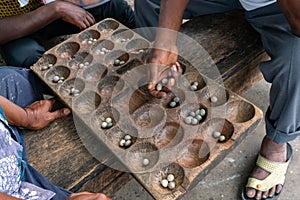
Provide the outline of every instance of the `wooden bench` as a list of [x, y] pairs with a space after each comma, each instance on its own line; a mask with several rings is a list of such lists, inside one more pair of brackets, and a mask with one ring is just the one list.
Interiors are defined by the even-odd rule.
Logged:
[[[68, 118], [58, 120], [42, 130], [34, 132], [30, 131], [26, 131], [26, 136], [28, 159], [31, 164], [51, 181], [55, 184], [73, 191], [82, 191], [86, 190], [96, 192], [103, 192], [113, 197], [114, 193], [132, 179], [131, 174], [112, 169], [102, 164], [90, 155], [81, 142], [74, 125], [73, 116], [66, 117]], [[181, 31], [191, 37], [202, 45], [208, 52], [216, 63], [222, 77], [212, 77], [218, 82], [223, 81], [226, 87], [236, 93], [241, 94], [255, 83], [262, 78], [257, 66], [261, 60], [268, 58], [261, 46], [260, 39], [257, 34], [248, 24], [243, 18], [241, 12], [231, 12], [223, 14], [217, 14], [194, 18], [182, 25]], [[108, 161], [112, 158], [108, 152], [103, 152], [103, 158]]]

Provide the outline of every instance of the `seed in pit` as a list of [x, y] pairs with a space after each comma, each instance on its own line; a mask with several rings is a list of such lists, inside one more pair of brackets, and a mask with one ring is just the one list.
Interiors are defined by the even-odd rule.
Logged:
[[222, 134], [219, 138], [219, 141], [222, 142], [226, 140], [226, 137], [223, 135]]
[[189, 116], [195, 117], [196, 115], [196, 113], [192, 111], [192, 112], [189, 113]]
[[167, 84], [168, 83], [168, 79], [167, 78], [163, 78], [165, 79], [162, 79], [161, 83], [162, 81], [162, 84]]
[[169, 182], [174, 181], [175, 178], [173, 174], [168, 174], [167, 179]]
[[46, 70], [50, 68], [47, 66], [41, 66], [41, 71], [45, 71]]
[[126, 142], [124, 139], [122, 139], [119, 144], [119, 146], [124, 147]]
[[220, 138], [221, 134], [219, 131], [215, 131], [214, 133], [213, 131], [213, 137], [217, 139]]
[[88, 62], [85, 62], [84, 65], [87, 66], [91, 63]]
[[167, 179], [163, 179], [161, 182], [162, 187], [167, 188], [168, 186], [168, 180]]
[[60, 79], [60, 77], [56, 75], [56, 76], [53, 77], [53, 82], [57, 83]]
[[107, 122], [102, 122], [101, 127], [103, 128], [107, 128], [108, 124]]
[[174, 97], [173, 101], [177, 103], [181, 102], [180, 101], [180, 98], [178, 97]]
[[206, 114], [206, 110], [202, 108], [201, 110], [200, 108], [200, 114], [203, 118]]
[[120, 60], [118, 59], [117, 58], [114, 62], [114, 65], [117, 66], [120, 64]]
[[186, 117], [184, 121], [185, 121], [186, 124], [191, 124], [192, 122], [193, 117], [189, 116], [187, 117]]
[[125, 142], [125, 146], [128, 147], [130, 146], [132, 142], [130, 141], [132, 140], [128, 140]]
[[125, 135], [124, 139], [127, 140], [131, 140], [131, 136], [129, 135]]
[[79, 68], [83, 68], [84, 66], [83, 62], [82, 64], [81, 62], [79, 65]]
[[196, 118], [192, 118], [192, 123], [193, 125], [197, 125], [199, 122]]
[[145, 158], [144, 160], [143, 158], [143, 165], [146, 166], [150, 163], [149, 159]]
[[191, 89], [193, 91], [195, 91], [199, 88], [197, 86], [193, 85], [192, 84]]
[[120, 61], [120, 65], [121, 65], [125, 64], [125, 61]]
[[202, 116], [200, 115], [196, 115], [195, 119], [196, 118], [199, 122], [202, 120]]
[[92, 44], [93, 42], [89, 40], [88, 43], [88, 44]]
[[175, 182], [171, 181], [173, 182], [169, 182], [168, 185], [169, 190], [170, 189], [174, 189], [176, 186]]
[[172, 102], [171, 101], [169, 105], [172, 109], [173, 108], [177, 106], [177, 103], [173, 101]]
[[212, 103], [216, 103], [218, 100], [216, 96], [212, 96], [211, 99], [210, 99]]
[[192, 85], [198, 86], [199, 84], [199, 83], [195, 81], [195, 82], [192, 83]]

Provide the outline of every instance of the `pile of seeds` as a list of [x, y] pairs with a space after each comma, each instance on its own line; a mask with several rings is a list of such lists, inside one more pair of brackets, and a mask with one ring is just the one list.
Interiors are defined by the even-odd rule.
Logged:
[[117, 59], [114, 61], [114, 66], [119, 66], [125, 64], [125, 61]]
[[212, 132], [214, 133], [212, 134], [214, 138], [220, 140], [218, 141], [222, 142], [226, 140], [226, 137], [219, 132], [218, 131], [214, 131], [216, 132]]
[[61, 83], [66, 79], [63, 77], [61, 77], [57, 75], [55, 75], [52, 80], [54, 84], [55, 83]]
[[180, 103], [180, 98], [178, 97], [174, 97], [170, 103], [169, 102], [169, 107], [173, 108], [178, 106]]
[[123, 137], [124, 138], [120, 140], [119, 145], [121, 147], [129, 147], [132, 143], [132, 137], [130, 135], [126, 135]]
[[71, 87], [69, 91], [69, 93], [71, 96], [75, 96], [79, 95], [80, 91], [81, 90], [76, 89], [75, 87]]
[[119, 40], [122, 42], [126, 42], [130, 41], [129, 37], [128, 39], [123, 38]]
[[100, 49], [102, 50], [96, 50], [96, 52], [94, 53], [104, 55], [112, 51], [104, 47], [102, 48]]
[[105, 119], [106, 120], [101, 123], [101, 128], [106, 129], [108, 129], [112, 127], [113, 125], [113, 123], [112, 118], [108, 117]]
[[45, 65], [41, 66], [40, 70], [43, 71], [48, 70], [51, 66], [52, 68], [53, 64], [47, 64], [49, 65]]
[[175, 180], [175, 176], [172, 174], [168, 174], [166, 179], [162, 179], [161, 182], [161, 186], [164, 188], [174, 189], [176, 186], [176, 184], [174, 180]]
[[97, 39], [90, 37], [92, 38], [86, 39], [88, 40], [84, 40], [83, 39], [82, 44], [89, 43], [87, 44], [92, 44], [92, 43], [97, 41]]
[[188, 124], [196, 125], [200, 123], [202, 119], [206, 116], [206, 110], [202, 108], [203, 109], [199, 109], [195, 111], [190, 112], [186, 118], [184, 120], [185, 123]]
[[195, 91], [199, 89], [199, 83], [195, 81], [196, 82], [191, 83], [191, 85], [190, 89], [193, 91]]
[[87, 62], [83, 62], [85, 63], [80, 63], [79, 66], [80, 70], [81, 69], [89, 65], [91, 63]]
[[167, 85], [168, 84], [172, 86], [175, 85], [175, 81], [174, 77], [173, 77], [171, 72], [169, 72], [168, 75], [168, 77], [164, 78], [156, 85], [156, 89], [157, 91], [161, 91], [163, 87], [163, 85]]

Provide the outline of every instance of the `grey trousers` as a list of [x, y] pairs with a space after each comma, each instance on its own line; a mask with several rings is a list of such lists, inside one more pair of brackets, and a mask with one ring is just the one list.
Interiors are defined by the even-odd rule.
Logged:
[[[267, 137], [278, 143], [284, 143], [295, 139], [300, 133], [300, 38], [292, 34], [291, 27], [281, 11], [277, 3], [272, 4], [252, 11], [247, 11], [243, 9], [238, 0], [190, 0], [189, 4], [184, 14], [184, 18], [190, 18], [206, 14], [223, 12], [235, 9], [240, 9], [244, 10], [245, 18], [260, 35], [264, 48], [271, 58], [270, 61], [262, 62], [259, 67], [266, 81], [272, 84], [270, 92], [270, 104], [265, 116]], [[160, 0], [135, 0], [135, 14], [137, 27], [157, 27], [158, 21]]]

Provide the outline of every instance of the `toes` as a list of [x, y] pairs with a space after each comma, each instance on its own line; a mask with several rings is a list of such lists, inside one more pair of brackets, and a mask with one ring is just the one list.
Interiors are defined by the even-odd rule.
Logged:
[[256, 190], [252, 188], [246, 188], [246, 195], [250, 198], [254, 198], [256, 194]]
[[280, 193], [281, 189], [282, 191], [283, 186], [281, 185], [277, 185], [276, 188], [276, 192], [277, 194]]
[[276, 187], [272, 187], [269, 191], [269, 197], [271, 197], [275, 195]]
[[264, 199], [268, 198], [269, 194], [269, 191], [264, 192], [262, 194], [262, 198]]
[[255, 197], [256, 200], [258, 200], [262, 199], [262, 192], [261, 191], [257, 191]]

